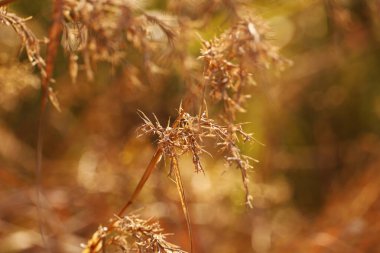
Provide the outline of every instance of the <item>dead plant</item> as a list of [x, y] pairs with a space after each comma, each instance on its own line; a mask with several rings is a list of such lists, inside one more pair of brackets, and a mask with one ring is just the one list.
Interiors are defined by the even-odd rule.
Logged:
[[[254, 84], [255, 71], [275, 65], [282, 68], [288, 61], [279, 56], [278, 49], [270, 44], [267, 36], [268, 28], [264, 21], [252, 16], [248, 17], [241, 15], [241, 3], [237, 1], [222, 1], [222, 5], [228, 7], [232, 18], [232, 27], [210, 41], [202, 40], [201, 58], [204, 64], [203, 71], [201, 65], [195, 63], [197, 58], [187, 53], [186, 35], [203, 25], [196, 20], [206, 21], [213, 12], [219, 11], [219, 1], [203, 2], [199, 13], [192, 13], [189, 17], [183, 16], [188, 10], [189, 1], [175, 4], [171, 2], [171, 7], [178, 16], [157, 11], [147, 10], [142, 2], [114, 0], [55, 0], [53, 7], [53, 21], [49, 33], [46, 62], [40, 55], [39, 41], [25, 24], [28, 19], [23, 19], [12, 13], [8, 13], [5, 7], [0, 7], [0, 22], [11, 27], [16, 31], [25, 47], [29, 61], [40, 70], [42, 77], [42, 94], [40, 123], [38, 133], [37, 156], [37, 174], [41, 175], [43, 122], [48, 96], [59, 111], [57, 99], [50, 86], [52, 79], [55, 60], [61, 34], [61, 43], [69, 58], [69, 75], [74, 83], [77, 78], [79, 70], [84, 69], [89, 80], [94, 80], [94, 70], [98, 62], [105, 61], [114, 66], [124, 65], [131, 47], [142, 55], [142, 65], [147, 73], [153, 75], [166, 72], [155, 61], [157, 55], [163, 54], [161, 59], [172, 55], [180, 65], [185, 76], [190, 78], [188, 91], [201, 98], [197, 107], [199, 114], [194, 116], [180, 105], [176, 121], [163, 126], [155, 116], [153, 121], [142, 112], [139, 113], [144, 123], [139, 129], [139, 135], [155, 135], [157, 139], [157, 149], [129, 200], [118, 213], [118, 217], [110, 221], [108, 226], [100, 226], [85, 248], [84, 253], [104, 252], [111, 246], [123, 252], [185, 252], [166, 242], [158, 223], [142, 220], [135, 216], [123, 216], [127, 208], [135, 201], [162, 156], [170, 163], [169, 175], [176, 184], [186, 221], [192, 250], [191, 222], [180, 171], [180, 157], [187, 153], [191, 154], [195, 172], [206, 173], [201, 161], [204, 154], [208, 154], [206, 139], [213, 140], [229, 165], [234, 165], [240, 170], [245, 191], [245, 200], [247, 205], [252, 207], [252, 198], [249, 193], [248, 174], [254, 160], [240, 152], [239, 141], [248, 142], [254, 141], [252, 135], [243, 131], [242, 124], [235, 122], [237, 113], [245, 111], [245, 102], [251, 96], [248, 92], [248, 86]], [[208, 115], [207, 104], [222, 104], [223, 112], [219, 118], [213, 119]], [[129, 79], [142, 84], [138, 77], [138, 68], [134, 68], [132, 63]], [[184, 29], [182, 41], [180, 35], [181, 25]], [[182, 45], [176, 46], [176, 39], [181, 41]]]
[[144, 220], [135, 215], [129, 215], [122, 218], [116, 217], [110, 221], [112, 225], [111, 227], [101, 226], [98, 229], [93, 235], [86, 245], [83, 245], [84, 249], [81, 253], [96, 253], [107, 252], [110, 250], [113, 252], [137, 252], [142, 253], [149, 252], [156, 253], [160, 252], [167, 253], [186, 253], [177, 246], [166, 241], [167, 234], [163, 234], [163, 230], [157, 221], [149, 220]]

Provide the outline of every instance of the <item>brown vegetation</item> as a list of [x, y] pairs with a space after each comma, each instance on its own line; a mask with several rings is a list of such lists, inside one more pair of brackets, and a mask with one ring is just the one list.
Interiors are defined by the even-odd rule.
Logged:
[[[0, 137], [4, 140], [0, 152], [0, 177], [6, 188], [1, 192], [0, 233], [0, 252], [78, 252], [81, 241], [84, 253], [117, 252], [291, 252], [298, 251], [323, 252], [370, 252], [379, 249], [374, 235], [378, 232], [376, 209], [379, 201], [377, 160], [378, 138], [379, 103], [373, 85], [363, 85], [379, 79], [375, 69], [378, 46], [380, 21], [376, 14], [380, 7], [378, 1], [348, 1], [258, 2], [221, 0], [203, 1], [67, 0], [41, 1], [34, 7], [23, 2], [2, 0], [0, 4], [0, 67]], [[350, 100], [356, 92], [367, 98], [368, 104], [363, 105]], [[280, 46], [285, 48], [292, 61], [279, 55]], [[221, 164], [237, 168], [240, 175], [224, 168]], [[168, 178], [154, 171], [166, 169]], [[34, 91], [39, 85], [42, 93], [39, 98]], [[129, 209], [143, 207], [137, 215]], [[36, 18], [22, 18], [24, 12]], [[265, 145], [254, 145], [257, 138]], [[21, 213], [13, 213], [19, 204]], [[252, 178], [253, 166], [259, 162]], [[255, 138], [250, 130], [259, 131]], [[278, 78], [278, 73], [285, 70], [285, 74]], [[50, 103], [56, 110], [48, 111]]]

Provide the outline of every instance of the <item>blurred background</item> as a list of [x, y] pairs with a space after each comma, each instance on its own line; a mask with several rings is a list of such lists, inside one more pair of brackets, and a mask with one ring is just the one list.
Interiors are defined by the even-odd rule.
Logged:
[[[196, 252], [219, 253], [257, 252], [380, 252], [380, 55], [380, 0], [257, 0], [246, 3], [271, 26], [271, 42], [281, 48], [281, 54], [293, 61], [293, 65], [281, 73], [266, 71], [253, 73], [258, 84], [252, 88], [247, 112], [239, 115], [238, 121], [250, 123], [244, 126], [263, 144], [242, 145], [243, 152], [259, 160], [250, 174], [250, 187], [253, 198], [253, 209], [246, 209], [240, 172], [236, 168], [226, 166], [217, 152], [213, 158], [204, 156], [205, 175], [194, 173], [191, 156], [179, 160], [192, 221]], [[100, 224], [104, 224], [119, 211], [131, 194], [155, 150], [155, 138], [137, 137], [136, 129], [142, 122], [137, 113], [138, 108], [149, 115], [154, 112], [163, 124], [176, 115], [176, 109], [186, 93], [185, 78], [180, 71], [170, 67], [170, 74], [161, 75], [141, 84], [130, 79], [129, 73], [139, 68], [138, 53], [131, 52], [126, 61], [127, 68], [114, 68], [108, 64], [98, 64], [94, 81], [90, 82], [80, 73], [76, 84], [72, 83], [68, 74], [68, 60], [61, 48], [57, 60], [54, 86], [61, 104], [62, 113], [50, 108], [45, 126], [42, 180], [43, 195], [48, 207], [45, 218], [47, 232], [55, 242], [57, 252], [81, 252], [80, 243], [85, 243]], [[0, 25], [0, 252], [43, 252], [36, 206], [35, 148], [40, 98], [38, 73], [31, 68], [20, 48], [18, 37], [11, 28]], [[162, 161], [148, 181], [137, 201], [130, 210], [146, 218], [155, 217], [169, 235], [168, 240], [189, 251], [186, 226], [175, 184], [167, 177], [168, 169]], [[18, 0], [8, 9], [23, 17], [34, 16], [27, 24], [40, 38], [46, 36], [50, 22], [50, 1], [33, 1]], [[209, 40], [229, 26], [227, 21], [229, 1], [214, 1], [212, 20], [198, 32]], [[181, 11], [191, 17], [194, 6], [202, 5], [205, 1], [184, 1], [180, 9], [174, 1], [153, 1], [147, 7], [172, 12]], [[194, 35], [188, 49], [196, 59], [202, 43]]]

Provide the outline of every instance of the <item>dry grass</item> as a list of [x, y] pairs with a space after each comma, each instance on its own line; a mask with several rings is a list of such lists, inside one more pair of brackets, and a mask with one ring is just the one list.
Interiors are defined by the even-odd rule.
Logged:
[[[191, 3], [186, 1], [171, 5], [172, 14], [149, 10], [146, 6], [136, 1], [104, 0], [92, 1], [59, 0], [54, 2], [52, 18], [53, 22], [50, 28], [46, 60], [41, 57], [39, 44], [41, 43], [25, 24], [27, 20], [7, 11], [5, 6], [0, 8], [0, 21], [14, 29], [21, 39], [29, 60], [41, 73], [42, 94], [40, 123], [38, 132], [37, 159], [38, 188], [42, 174], [42, 140], [44, 120], [48, 97], [56, 109], [61, 110], [55, 93], [50, 86], [52, 80], [55, 61], [59, 44], [59, 38], [62, 34], [61, 44], [68, 58], [71, 81], [76, 82], [80, 70], [84, 70], [88, 80], [94, 80], [98, 63], [106, 62], [115, 67], [126, 67], [129, 79], [134, 81], [129, 83], [140, 84], [165, 74], [168, 70], [160, 66], [160, 61], [164, 58], [173, 59], [178, 65], [178, 70], [186, 77], [191, 77], [187, 85], [188, 93], [197, 97], [193, 110], [199, 112], [193, 115], [187, 105], [178, 108], [178, 115], [173, 124], [162, 125], [155, 115], [153, 121], [141, 111], [140, 115], [144, 123], [139, 129], [139, 135], [154, 135], [157, 139], [157, 149], [130, 199], [118, 213], [122, 217], [127, 208], [135, 201], [155, 167], [163, 156], [170, 165], [169, 175], [176, 184], [187, 223], [191, 250], [193, 250], [191, 221], [180, 170], [181, 156], [187, 153], [191, 155], [195, 172], [205, 172], [201, 157], [212, 152], [208, 150], [211, 139], [229, 165], [233, 165], [240, 169], [247, 207], [252, 207], [252, 197], [249, 191], [249, 172], [252, 168], [252, 158], [241, 153], [239, 142], [254, 142], [252, 135], [244, 131], [241, 123], [235, 121], [237, 113], [245, 112], [245, 103], [250, 96], [248, 87], [255, 83], [253, 76], [255, 72], [273, 65], [282, 67], [289, 63], [278, 55], [278, 49], [270, 44], [267, 38], [268, 28], [263, 20], [241, 14], [242, 3], [231, 1], [223, 1], [223, 5], [229, 8], [231, 25], [226, 31], [209, 41], [203, 40], [199, 59], [203, 59], [203, 65], [196, 62], [197, 56], [188, 52], [186, 39], [209, 21], [211, 15], [221, 10], [216, 0], [201, 4], [199, 13], [186, 14]], [[183, 252], [173, 245], [167, 243], [158, 224], [142, 220], [135, 216], [126, 216], [110, 221], [109, 226], [101, 226], [88, 243], [84, 252], [106, 252], [110, 246], [121, 252]], [[136, 65], [124, 66], [132, 50], [137, 51], [141, 58]], [[215, 108], [216, 113], [209, 116], [208, 107]], [[145, 71], [148, 78], [141, 78], [140, 73]], [[222, 109], [217, 109], [221, 103]]]
[[[136, 1], [132, 0], [0, 0], [0, 251], [5, 253], [76, 252], [198, 252], [217, 253], [258, 252], [379, 252], [380, 158], [380, 116], [379, 77], [380, 5], [374, 0], [288, 1], [205, 0]], [[297, 64], [279, 79], [271, 75], [289, 65], [272, 42], [282, 47]], [[265, 144], [264, 148], [252, 144], [258, 143], [248, 131], [254, 131]], [[139, 217], [129, 212], [131, 208], [143, 207]], [[174, 233], [167, 239], [180, 247], [167, 243], [166, 233]], [[52, 103], [60, 112], [48, 110]], [[256, 165], [251, 157], [258, 158], [261, 163]], [[271, 33], [267, 19], [275, 32]], [[33, 15], [33, 20], [22, 16]]]
[[166, 241], [166, 234], [163, 234], [163, 230], [160, 226], [159, 223], [151, 220], [144, 220], [135, 215], [128, 216], [124, 216], [123, 218], [117, 217], [110, 221], [112, 225], [110, 227], [100, 226], [85, 246], [82, 253], [115, 252], [138, 252], [142, 253], [146, 252], [159, 253], [157, 252], [176, 253], [186, 253], [177, 246]]
[[94, 76], [93, 71], [93, 67], [97, 62], [102, 61], [108, 62], [114, 65], [120, 65], [127, 55], [125, 50], [131, 46], [140, 51], [145, 55], [144, 64], [147, 70], [155, 71], [158, 67], [155, 63], [151, 61], [149, 56], [156, 51], [160, 47], [167, 44], [172, 45], [176, 34], [176, 22], [175, 18], [158, 12], [148, 12], [143, 9], [144, 6], [136, 1], [120, 1], [116, 0], [108, 1], [84, 1], [64, 0], [65, 31], [62, 42], [64, 47], [70, 54], [70, 74], [73, 81], [75, 82], [78, 70], [78, 59], [83, 57], [84, 67], [88, 79], [93, 80]]
[[22, 44], [25, 48], [28, 58], [28, 59], [33, 66], [37, 66], [42, 76], [46, 76], [45, 68], [46, 64], [45, 61], [40, 54], [40, 45], [43, 41], [39, 40], [34, 34], [27, 26], [26, 23], [31, 18], [19, 18], [16, 14], [8, 12], [6, 7], [0, 7], [0, 22], [5, 25], [10, 26], [13, 28], [20, 38]]

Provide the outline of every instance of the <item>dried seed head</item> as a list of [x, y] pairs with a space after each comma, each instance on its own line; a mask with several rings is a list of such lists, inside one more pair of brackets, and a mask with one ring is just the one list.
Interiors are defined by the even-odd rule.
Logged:
[[126, 57], [128, 48], [132, 46], [140, 52], [144, 57], [144, 65], [150, 74], [164, 73], [153, 61], [152, 55], [162, 53], [162, 50], [168, 48], [168, 45], [173, 45], [173, 41], [176, 36], [176, 30], [178, 23], [174, 17], [157, 12], [147, 12], [142, 8], [141, 1], [127, 0], [128, 1], [112, 0], [103, 1], [81, 0], [64, 0], [64, 29], [62, 39], [62, 45], [67, 52], [78, 54], [78, 56], [83, 56], [85, 64], [84, 68], [89, 78], [93, 78], [92, 65], [100, 61], [104, 61], [116, 65], [120, 65]]
[[[196, 116], [192, 116], [180, 107], [178, 117], [175, 124], [171, 127], [163, 127], [155, 117], [155, 122], [151, 121], [144, 113], [140, 112], [140, 115], [144, 123], [139, 129], [140, 135], [147, 134], [155, 134], [158, 138], [158, 143], [168, 160], [172, 161], [177, 158], [186, 153], [192, 154], [192, 159], [196, 172], [205, 172], [201, 163], [201, 155], [204, 153], [209, 154], [203, 147], [203, 142], [206, 137], [214, 140], [219, 148], [225, 155], [226, 161], [231, 165], [235, 165], [241, 172], [244, 187], [246, 194], [246, 202], [250, 207], [251, 199], [248, 187], [248, 170], [252, 168], [251, 163], [252, 158], [242, 155], [240, 150], [237, 144], [239, 140], [238, 136], [245, 141], [249, 141], [253, 140], [252, 135], [244, 132], [242, 128], [241, 124], [233, 124], [229, 122], [227, 126], [220, 125], [208, 117], [206, 112]], [[171, 163], [170, 173], [173, 171], [173, 163]]]
[[6, 7], [0, 7], [0, 23], [2, 23], [13, 28], [20, 38], [23, 46], [25, 47], [28, 59], [33, 66], [37, 66], [42, 76], [46, 76], [45, 67], [45, 63], [44, 59], [40, 56], [40, 44], [41, 42], [26, 25], [25, 22], [31, 18], [19, 18], [16, 14], [7, 12]]
[[97, 230], [92, 237], [84, 247], [83, 253], [96, 253], [107, 252], [114, 247], [121, 249], [121, 252], [150, 252], [154, 253], [159, 252], [182, 253], [186, 253], [177, 246], [166, 241], [166, 234], [162, 234], [163, 230], [158, 223], [150, 220], [144, 220], [135, 215], [131, 215], [120, 218], [118, 217], [110, 221], [112, 225], [109, 228], [101, 226]]
[[254, 83], [250, 72], [254, 71], [258, 68], [267, 68], [275, 64], [280, 69], [289, 62], [279, 56], [277, 48], [270, 44], [267, 38], [268, 29], [265, 23], [261, 19], [241, 18], [233, 26], [218, 37], [210, 41], [203, 41], [203, 47], [201, 50], [201, 59], [203, 59], [205, 64], [204, 75], [205, 82], [211, 98], [215, 103], [222, 102], [224, 110], [225, 117], [231, 121], [235, 119], [236, 113], [245, 111], [245, 103], [247, 99], [246, 91], [246, 87]]
[[63, 24], [62, 47], [68, 52], [72, 52], [71, 53], [79, 51], [86, 47], [87, 43], [88, 31], [86, 26], [82, 23], [78, 21], [67, 21], [69, 22], [64, 21]]

